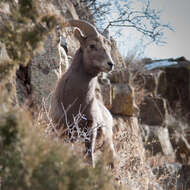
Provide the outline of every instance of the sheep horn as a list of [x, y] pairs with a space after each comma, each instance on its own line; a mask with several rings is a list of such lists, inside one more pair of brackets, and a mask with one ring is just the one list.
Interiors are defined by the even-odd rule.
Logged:
[[83, 20], [69, 20], [65, 23], [67, 27], [68, 26], [79, 27], [77, 28], [81, 29], [82, 33], [83, 31], [86, 36], [98, 36], [98, 32], [94, 26], [88, 22]]

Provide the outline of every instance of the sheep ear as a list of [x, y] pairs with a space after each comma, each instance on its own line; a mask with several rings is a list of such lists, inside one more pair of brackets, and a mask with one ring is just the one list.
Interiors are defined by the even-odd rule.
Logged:
[[80, 44], [82, 44], [86, 38], [82, 33], [80, 30], [81, 29], [76, 28], [74, 31], [74, 33], [75, 37], [79, 40]]

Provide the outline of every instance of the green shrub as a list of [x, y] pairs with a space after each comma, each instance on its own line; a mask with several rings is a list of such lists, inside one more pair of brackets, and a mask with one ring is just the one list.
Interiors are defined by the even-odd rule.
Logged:
[[33, 189], [46, 190], [54, 190], [58, 189], [63, 190], [91, 190], [98, 189], [98, 190], [115, 189], [111, 181], [111, 177], [107, 174], [101, 162], [98, 163], [95, 169], [84, 163], [80, 157], [72, 154], [68, 145], [65, 145], [58, 141], [54, 141], [45, 136], [42, 129], [33, 126], [30, 118], [26, 113], [17, 111], [13, 111], [0, 116], [0, 144], [1, 148], [0, 159], [0, 173], [3, 190], [10, 190], [15, 189], [24, 190], [28, 189], [35, 190]]

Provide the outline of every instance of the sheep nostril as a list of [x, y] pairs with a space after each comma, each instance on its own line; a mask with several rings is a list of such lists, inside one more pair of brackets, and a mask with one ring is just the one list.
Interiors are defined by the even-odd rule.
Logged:
[[111, 68], [112, 69], [114, 65], [112, 62], [107, 62], [107, 63]]

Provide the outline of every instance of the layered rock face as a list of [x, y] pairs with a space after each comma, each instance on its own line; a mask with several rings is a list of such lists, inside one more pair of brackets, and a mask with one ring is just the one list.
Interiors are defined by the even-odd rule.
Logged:
[[[48, 36], [41, 51], [34, 55], [30, 61], [29, 65], [28, 65], [25, 73], [23, 73], [23, 66], [17, 71], [17, 75], [22, 77], [18, 77], [17, 84], [19, 93], [18, 94], [18, 100], [22, 105], [28, 98], [37, 104], [41, 102], [42, 98], [45, 98], [51, 93], [55, 86], [55, 84], [58, 79], [60, 75], [60, 72], [64, 72], [66, 68], [67, 57], [65, 57], [66, 53], [67, 53], [64, 48], [68, 45], [69, 52], [69, 56], [73, 56], [75, 52], [79, 45], [75, 39], [73, 33], [73, 29], [69, 28], [60, 28], [59, 30], [55, 27], [54, 31], [48, 34]], [[67, 0], [68, 1], [51, 2], [47, 3], [43, 1], [40, 2], [41, 11], [45, 13], [52, 13], [56, 15], [65, 19], [79, 19], [73, 4]], [[26, 80], [30, 86], [30, 90], [26, 89]], [[58, 31], [59, 33], [61, 29], [61, 36], [58, 36]], [[27, 76], [25, 75], [27, 71]], [[57, 41], [60, 40], [60, 43]]]
[[[189, 130], [190, 120], [190, 86], [189, 88], [190, 80], [190, 62], [183, 57], [175, 59], [168, 59], [149, 61], [145, 62], [143, 72], [138, 72], [135, 83], [143, 85], [141, 86], [144, 91], [142, 100], [139, 105], [140, 112], [139, 121], [140, 126], [144, 135], [145, 148], [150, 151], [152, 155], [157, 155], [161, 154], [172, 160], [166, 163], [165, 169], [171, 173], [181, 176], [177, 182], [177, 189], [181, 189], [185, 185], [187, 189], [189, 185], [188, 179], [185, 183], [186, 175], [189, 171], [188, 167], [190, 162], [190, 145], [189, 147], [190, 140], [189, 136], [190, 128]], [[163, 174], [163, 166], [159, 166], [159, 171]], [[185, 175], [184, 172], [188, 172]], [[168, 164], [171, 162], [171, 165]]]
[[[145, 61], [144, 70], [138, 71], [137, 75], [130, 71], [121, 55], [120, 55], [115, 41], [111, 37], [112, 47], [112, 57], [116, 64], [116, 68], [112, 73], [99, 75], [99, 84], [96, 89], [97, 95], [111, 112], [114, 118], [115, 127], [114, 130], [114, 143], [120, 158], [119, 165], [119, 170], [115, 175], [118, 181], [123, 184], [128, 183], [133, 183], [136, 188], [140, 185], [145, 189], [156, 187], [155, 179], [150, 167], [146, 161], [146, 150], [150, 151], [152, 155], [161, 154], [184, 165], [179, 167], [176, 167], [181, 176], [177, 184], [179, 188], [185, 183], [189, 170], [190, 144], [189, 131], [190, 115], [190, 62], [183, 58], [152, 61], [148, 60]], [[62, 28], [63, 44], [57, 42], [56, 27], [53, 33], [49, 33], [48, 37], [43, 48], [39, 53], [34, 55], [27, 66], [18, 66], [13, 68], [12, 72], [6, 80], [0, 81], [0, 89], [5, 88], [7, 92], [11, 91], [12, 101], [15, 105], [41, 106], [42, 99], [48, 97], [54, 88], [61, 72], [64, 72], [71, 62], [73, 56], [79, 45], [73, 34], [73, 29], [69, 28]], [[77, 1], [72, 1], [66, 0], [62, 4], [52, 1], [47, 2], [41, 1], [42, 12], [53, 12], [65, 19], [80, 19], [74, 6], [78, 6]], [[9, 59], [6, 52], [6, 48], [4, 44], [0, 43], [0, 60]], [[6, 95], [1, 94], [2, 103], [6, 99]], [[3, 111], [6, 108], [3, 103], [0, 107]], [[131, 80], [134, 76], [134, 84], [131, 86]], [[144, 143], [140, 137], [143, 136]], [[140, 90], [136, 88], [140, 86]]]
[[[189, 114], [190, 97], [189, 76], [189, 72], [190, 62], [183, 57], [179, 57], [181, 58], [174, 59], [170, 59], [154, 61], [153, 62], [146, 65], [146, 67], [150, 74], [152, 73], [153, 74], [153, 78], [151, 79], [150, 83], [155, 83], [156, 85], [152, 90], [154, 91], [156, 96], [159, 96], [164, 98], [167, 100], [172, 112], [177, 113], [182, 117], [186, 117], [187, 120], [190, 120]], [[149, 83], [149, 82], [146, 77], [146, 82]], [[148, 91], [150, 92], [149, 88]]]
[[[190, 62], [183, 57], [179, 57], [181, 58], [175, 59], [156, 60], [150, 62], [145, 65], [146, 72], [143, 73], [139, 72], [140, 77], [137, 76], [138, 80], [144, 80], [143, 88], [146, 92], [144, 99], [139, 106], [140, 110], [140, 122], [143, 126], [147, 125], [154, 130], [153, 133], [157, 133], [157, 128], [165, 128], [164, 132], [170, 130], [170, 136], [174, 136], [173, 132], [177, 130], [177, 131], [181, 133], [188, 130], [184, 123], [189, 123], [190, 119], [189, 115], [190, 111], [190, 89], [189, 85], [190, 71], [189, 73]], [[173, 145], [176, 146], [173, 139]], [[187, 138], [189, 137], [185, 135]], [[186, 139], [189, 141], [190, 139]]]

